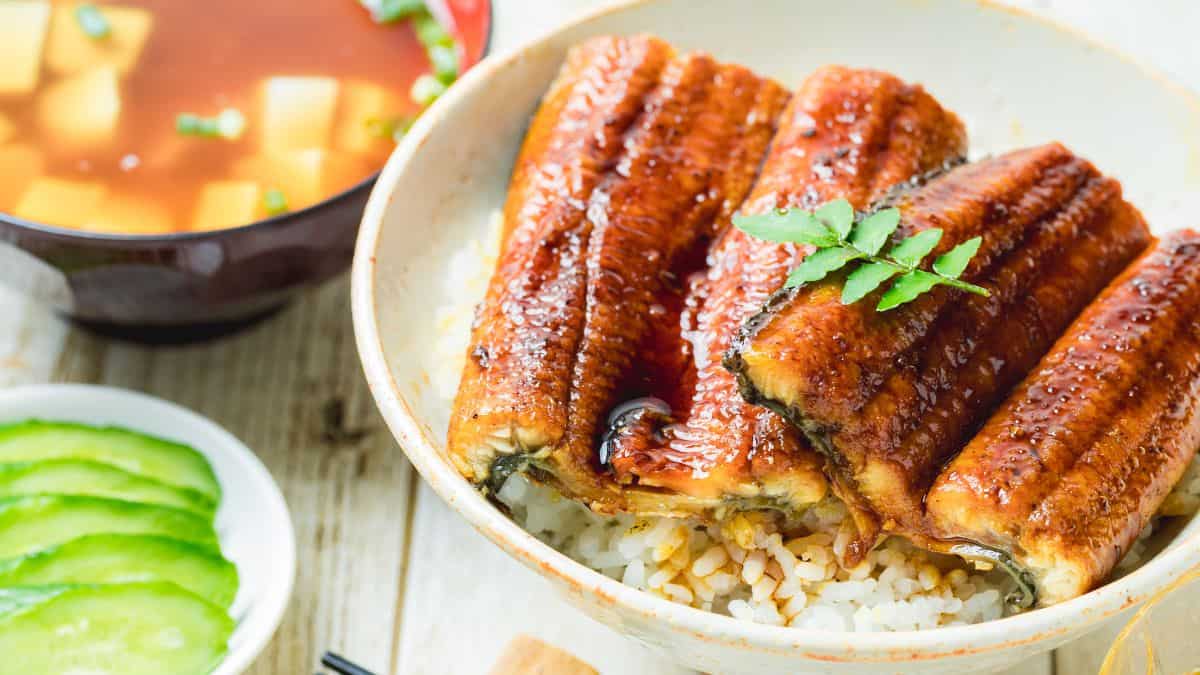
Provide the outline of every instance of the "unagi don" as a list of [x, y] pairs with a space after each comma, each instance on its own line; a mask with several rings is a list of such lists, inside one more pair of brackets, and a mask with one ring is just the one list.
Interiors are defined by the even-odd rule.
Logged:
[[[823, 498], [828, 484], [821, 472], [823, 461], [800, 435], [773, 412], [743, 402], [733, 378], [721, 365], [721, 358], [744, 319], [758, 310], [769, 295], [781, 286], [788, 271], [808, 252], [802, 247], [757, 240], [723, 222], [724, 233], [709, 251], [708, 273], [692, 285], [685, 303], [694, 317], [693, 324], [674, 328], [686, 333], [691, 359], [665, 384], [668, 392], [652, 392], [671, 406], [627, 406], [605, 442], [604, 451], [621, 483], [660, 489], [654, 496], [631, 490], [632, 509], [646, 511], [648, 502], [670, 505], [665, 510], [685, 510], [685, 502], [800, 509]], [[964, 125], [923, 90], [879, 71], [826, 67], [809, 76], [790, 101], [753, 190], [740, 210], [747, 214], [787, 207], [814, 208], [831, 199], [846, 198], [863, 209], [893, 188], [960, 160], [967, 152]]]
[[597, 437], [639, 350], [652, 330], [657, 301], [675, 283], [678, 264], [705, 247], [747, 194], [789, 94], [782, 87], [739, 66], [721, 64], [704, 54], [676, 55], [670, 45], [651, 37], [602, 37], [574, 49], [536, 115], [516, 164], [505, 212], [506, 239], [495, 274], [474, 325], [468, 359], [449, 428], [449, 452], [461, 472], [472, 481], [494, 487], [514, 470], [524, 470], [601, 512], [621, 509], [624, 495], [597, 457]]
[[1145, 526], [1183, 472], [1200, 442], [1200, 237], [1191, 231], [1168, 235], [1115, 280], [1077, 320], [935, 482], [926, 500], [934, 532], [1017, 568], [1037, 590], [1039, 604], [1048, 605], [1084, 593], [1105, 579]]
[[885, 531], [904, 534], [923, 544], [930, 536], [923, 498], [943, 467], [1014, 385], [1031, 369], [1090, 300], [1148, 245], [1150, 237], [1141, 215], [1122, 199], [1120, 185], [1057, 143], [1007, 154], [958, 168], [895, 200], [901, 214], [900, 238], [937, 226], [945, 232], [934, 255], [979, 235], [983, 243], [962, 277], [989, 290], [990, 296], [967, 295], [957, 289], [938, 288], [897, 309], [879, 313], [871, 299], [850, 305], [840, 303], [839, 277], [774, 295], [764, 310], [747, 322], [726, 359], [748, 400], [771, 406], [796, 424], [831, 461], [832, 470], [878, 515]]

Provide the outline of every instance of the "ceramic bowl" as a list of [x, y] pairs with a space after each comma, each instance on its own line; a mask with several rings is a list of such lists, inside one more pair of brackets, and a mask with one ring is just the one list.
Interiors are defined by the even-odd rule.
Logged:
[[296, 571], [296, 543], [288, 508], [273, 478], [257, 456], [234, 436], [208, 419], [167, 401], [128, 390], [90, 385], [37, 385], [0, 389], [0, 425], [32, 418], [100, 425], [116, 425], [190, 445], [207, 457], [223, 490], [215, 524], [223, 555], [237, 566], [240, 586], [230, 613], [237, 623], [226, 657], [211, 675], [238, 675], [247, 669], [275, 633], [290, 599]]
[[437, 365], [435, 311], [444, 298], [448, 254], [468, 240], [484, 238], [490, 215], [502, 205], [513, 160], [528, 120], [571, 45], [596, 34], [653, 32], [685, 48], [703, 49], [794, 85], [816, 66], [831, 63], [878, 67], [923, 84], [948, 107], [968, 120], [975, 155], [1058, 139], [1123, 181], [1128, 197], [1141, 207], [1159, 230], [1196, 224], [1183, 219], [1200, 205], [1200, 104], [1183, 90], [1081, 36], [1032, 17], [986, 5], [956, 0], [850, 0], [834, 3], [811, 0], [704, 0], [645, 0], [605, 10], [560, 29], [506, 57], [482, 63], [420, 121], [384, 169], [365, 212], [352, 275], [352, 300], [358, 345], [370, 387], [387, 422], [403, 448], [433, 489], [485, 536], [551, 582], [572, 603], [600, 621], [681, 663], [711, 673], [883, 673], [918, 667], [925, 673], [993, 671], [1063, 644], [1115, 619], [1200, 562], [1200, 520], [1156, 538], [1160, 551], [1141, 568], [1075, 600], [1001, 620], [971, 626], [902, 633], [831, 633], [753, 624], [675, 604], [632, 589], [577, 564], [530, 536], [471, 488], [447, 462], [444, 443], [449, 407], [430, 378]]
[[[99, 332], [127, 339], [149, 342], [179, 342], [203, 339], [234, 330], [276, 310], [299, 291], [330, 279], [349, 267], [364, 205], [378, 174], [373, 174], [356, 185], [309, 207], [235, 228], [206, 232], [183, 232], [158, 235], [126, 235], [90, 232], [52, 226], [0, 213], [0, 281]], [[466, 52], [464, 64], [475, 64], [488, 50], [492, 19], [491, 0], [449, 0]]]

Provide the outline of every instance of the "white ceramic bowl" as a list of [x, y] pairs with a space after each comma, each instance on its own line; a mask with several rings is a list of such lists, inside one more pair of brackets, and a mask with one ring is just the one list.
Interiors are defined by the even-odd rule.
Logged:
[[1200, 103], [1180, 88], [1072, 32], [1009, 10], [958, 0], [851, 0], [835, 3], [813, 0], [644, 0], [606, 10], [556, 31], [513, 54], [480, 64], [421, 118], [385, 168], [365, 213], [354, 267], [352, 299], [358, 344], [370, 386], [390, 429], [431, 486], [489, 539], [552, 582], [573, 603], [595, 618], [683, 663], [711, 673], [884, 673], [919, 664], [923, 673], [995, 670], [1063, 644], [1113, 619], [1200, 562], [1200, 520], [1155, 543], [1172, 545], [1136, 571], [1078, 599], [1045, 609], [979, 625], [902, 633], [832, 633], [756, 625], [674, 604], [626, 587], [562, 556], [519, 528], [474, 491], [448, 463], [443, 450], [448, 408], [429, 378], [436, 369], [434, 312], [442, 301], [448, 251], [486, 232], [489, 214], [501, 207], [511, 166], [526, 124], [570, 45], [597, 34], [653, 32], [685, 48], [703, 49], [794, 85], [816, 66], [831, 63], [878, 67], [923, 84], [946, 105], [969, 121], [974, 155], [1059, 139], [1123, 181], [1127, 192], [1160, 230], [1200, 224], [1183, 220], [1200, 206]]
[[0, 424], [32, 418], [102, 425], [116, 425], [190, 445], [205, 455], [213, 467], [223, 493], [215, 524], [223, 554], [238, 567], [240, 587], [230, 614], [238, 621], [226, 658], [211, 675], [237, 675], [245, 671], [270, 640], [278, 626], [289, 601], [295, 576], [296, 557], [295, 538], [287, 506], [279, 489], [263, 464], [243, 443], [210, 420], [167, 401], [124, 389], [85, 385], [33, 385], [0, 390]]

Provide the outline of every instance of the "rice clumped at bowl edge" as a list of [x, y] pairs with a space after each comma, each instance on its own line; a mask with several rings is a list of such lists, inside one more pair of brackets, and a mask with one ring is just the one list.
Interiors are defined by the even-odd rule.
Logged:
[[[670, 600], [756, 623], [835, 631], [904, 631], [976, 623], [1003, 617], [1011, 581], [1001, 571], [978, 571], [959, 558], [925, 552], [896, 537], [889, 538], [854, 569], [838, 563], [846, 543], [840, 527], [848, 512], [840, 501], [831, 497], [787, 524], [787, 532], [781, 531], [777, 519], [764, 513], [739, 513], [716, 525], [695, 520], [626, 515], [602, 516], [548, 488], [518, 475], [510, 478], [496, 496], [510, 509], [513, 518], [529, 532], [576, 561], [625, 584]], [[467, 241], [448, 258], [444, 297], [435, 319], [439, 336], [432, 362], [439, 365], [432, 382], [450, 409], [461, 374], [476, 304], [485, 294], [500, 245], [501, 214], [494, 214], [485, 239]], [[1198, 457], [1162, 506], [1162, 515], [1192, 515], [1200, 506], [1200, 461]], [[1142, 561], [1153, 522], [1135, 543], [1118, 568], [1118, 573], [1129, 571]]]

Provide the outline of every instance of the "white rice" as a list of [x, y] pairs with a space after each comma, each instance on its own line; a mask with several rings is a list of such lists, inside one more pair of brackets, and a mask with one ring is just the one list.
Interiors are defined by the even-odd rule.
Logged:
[[[968, 624], [999, 618], [1005, 614], [1004, 597], [1013, 584], [1001, 571], [980, 572], [958, 558], [925, 552], [896, 537], [888, 539], [855, 568], [846, 568], [837, 563], [847, 542], [838, 531], [848, 512], [840, 501], [833, 497], [806, 512], [794, 529], [781, 533], [772, 517], [754, 512], [737, 515], [717, 526], [693, 520], [623, 515], [601, 516], [548, 488], [514, 475], [497, 495], [525, 529], [570, 557], [611, 578], [663, 598], [748, 621], [835, 631], [898, 631]], [[469, 241], [451, 256], [445, 285], [447, 301], [436, 314], [441, 337], [433, 361], [446, 367], [433, 375], [435, 385], [450, 406], [462, 371], [475, 305], [484, 295], [499, 247], [500, 215], [495, 215], [486, 241]], [[1164, 515], [1188, 515], [1200, 508], [1200, 462], [1198, 458], [1163, 505]], [[1123, 572], [1141, 562], [1152, 525], [1141, 535], [1119, 567]]]

